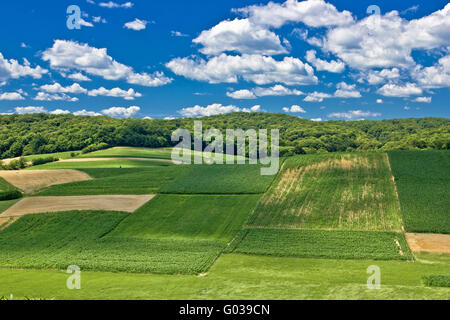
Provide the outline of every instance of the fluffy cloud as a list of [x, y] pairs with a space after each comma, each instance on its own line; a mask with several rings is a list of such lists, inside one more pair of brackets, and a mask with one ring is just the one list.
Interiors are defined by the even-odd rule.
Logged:
[[132, 8], [134, 5], [134, 3], [130, 2], [126, 2], [122, 4], [121, 4], [111, 1], [107, 2], [100, 2], [98, 6], [112, 9], [110, 8]]
[[372, 85], [376, 85], [387, 82], [387, 81], [396, 79], [400, 78], [400, 72], [398, 68], [394, 68], [390, 69], [384, 69], [380, 71], [370, 71], [365, 75], [361, 76], [360, 81], [361, 82], [367, 81], [368, 83]]
[[23, 100], [25, 99], [20, 92], [6, 92], [4, 93], [0, 93], [0, 101], [6, 100], [10, 101], [15, 100]]
[[23, 64], [20, 64], [17, 60], [4, 58], [3, 54], [0, 52], [0, 81], [5, 81], [9, 79], [17, 79], [23, 77], [29, 76], [35, 79], [41, 79], [43, 74], [48, 73], [48, 70], [44, 69], [39, 66], [35, 67], [36, 68], [31, 67], [30, 63], [25, 58]]
[[380, 88], [377, 92], [382, 95], [384, 96], [393, 97], [409, 97], [413, 95], [421, 95], [423, 92], [423, 90], [413, 83], [406, 83], [405, 85], [401, 85], [392, 83], [389, 83]]
[[432, 97], [419, 97], [413, 100], [414, 102], [425, 103], [431, 103], [432, 101]]
[[45, 113], [48, 111], [43, 107], [27, 106], [29, 107], [17, 107], [15, 108], [15, 112], [19, 114], [28, 114], [41, 113]]
[[146, 27], [148, 23], [148, 21], [142, 20], [136, 18], [135, 20], [124, 24], [124, 26], [125, 28], [133, 30], [138, 31], [146, 29]]
[[300, 85], [317, 84], [318, 80], [314, 73], [313, 68], [309, 65], [296, 58], [286, 57], [282, 60], [278, 61], [271, 57], [256, 55], [249, 55], [235, 56], [222, 54], [207, 61], [199, 58], [177, 58], [169, 62], [166, 66], [176, 74], [190, 79], [212, 83], [237, 83], [239, 78], [261, 85], [272, 83], [283, 83], [287, 85]]
[[312, 64], [318, 71], [327, 71], [333, 73], [342, 73], [345, 69], [345, 64], [341, 61], [330, 61], [330, 62], [320, 59], [316, 57], [316, 51], [314, 50], [309, 50], [308, 52], [307, 50], [306, 60]]
[[233, 105], [225, 106], [221, 104], [214, 104], [204, 107], [197, 105], [193, 107], [188, 108], [184, 108], [178, 112], [185, 117], [197, 117], [210, 116], [222, 114], [226, 114], [236, 112], [257, 112], [261, 111], [261, 107], [258, 105], [254, 106], [250, 109], [246, 108], [240, 108]]
[[70, 114], [70, 111], [68, 110], [57, 109], [55, 110], [50, 112], [50, 114], [55, 115], [63, 115]]
[[33, 100], [40, 101], [62, 101], [75, 102], [79, 100], [79, 99], [75, 97], [71, 97], [63, 93], [61, 94], [52, 94], [45, 92], [38, 92], [35, 98], [33, 98]]
[[282, 45], [279, 37], [274, 33], [266, 29], [252, 23], [247, 19], [237, 19], [230, 21], [223, 21], [209, 30], [203, 31], [200, 36], [193, 40], [194, 43], [204, 45], [200, 52], [207, 55], [217, 55], [224, 52], [238, 52], [244, 54], [253, 54], [274, 55], [287, 53], [287, 51]]
[[305, 94], [301, 91], [296, 89], [290, 89], [285, 87], [281, 85], [275, 85], [275, 86], [267, 88], [263, 88], [259, 87], [252, 90], [258, 97], [271, 96], [287, 96], [291, 95], [298, 96], [303, 95]]
[[81, 94], [85, 94], [89, 91], [88, 90], [82, 87], [77, 83], [74, 83], [73, 85], [65, 87], [58, 83], [55, 83], [51, 85], [44, 85], [40, 87], [41, 90], [50, 93], [62, 93]]
[[303, 100], [306, 102], [323, 102], [323, 100], [329, 98], [333, 98], [333, 96], [329, 94], [325, 93], [315, 92], [308, 94], [306, 98]]
[[362, 97], [360, 92], [356, 90], [356, 85], [349, 85], [344, 82], [342, 82], [336, 85], [338, 90], [335, 92], [334, 97], [339, 98], [360, 98]]
[[113, 117], [118, 117], [129, 118], [133, 116], [138, 113], [141, 109], [140, 107], [136, 106], [132, 106], [127, 108], [121, 107], [114, 107], [100, 111], [104, 114]]
[[289, 113], [306, 113], [306, 111], [301, 107], [297, 105], [294, 105], [289, 108], [283, 108], [283, 111]]
[[101, 115], [103, 114], [99, 113], [92, 111], [88, 111], [84, 109], [83, 110], [74, 112], [73, 115], [78, 116], [103, 116]]
[[256, 99], [257, 97], [274, 96], [285, 96], [294, 95], [299, 96], [305, 94], [301, 91], [296, 89], [290, 89], [281, 85], [276, 85], [272, 87], [258, 87], [250, 90], [246, 89], [232, 92], [228, 92], [227, 95], [228, 96], [235, 99]]
[[372, 15], [356, 23], [329, 30], [323, 44], [325, 50], [332, 52], [353, 68], [365, 70], [372, 68], [383, 68], [396, 67], [411, 68], [416, 65], [411, 55], [413, 49], [428, 50], [450, 45], [450, 3], [445, 8], [420, 19], [408, 21], [400, 17], [396, 10], [383, 15]]
[[83, 82], [93, 81], [88, 77], [79, 72], [78, 73], [74, 73], [66, 77], [68, 78], [77, 81], [85, 81]]
[[246, 89], [244, 90], [239, 90], [232, 92], [227, 92], [227, 96], [232, 98], [235, 99], [255, 99], [257, 98], [255, 94], [251, 91]]
[[123, 90], [119, 88], [114, 88], [110, 90], [107, 89], [103, 87], [101, 87], [98, 89], [90, 90], [88, 93], [89, 96], [105, 96], [112, 97], [123, 98], [126, 100], [135, 100], [133, 99], [138, 98], [142, 97], [142, 94], [138, 92], [131, 88], [127, 91]]
[[255, 5], [240, 9], [234, 10], [248, 17], [252, 23], [263, 26], [278, 28], [290, 22], [301, 22], [310, 27], [326, 27], [351, 24], [354, 21], [351, 13], [347, 11], [339, 12], [333, 5], [321, 0], [310, 0], [304, 1], [288, 0], [282, 4], [271, 2], [266, 5]]
[[450, 54], [438, 60], [438, 63], [433, 66], [425, 68], [418, 66], [413, 72], [413, 76], [418, 82], [422, 87], [429, 88], [441, 88], [450, 87]]
[[98, 49], [85, 44], [80, 44], [76, 42], [63, 40], [55, 40], [53, 47], [44, 51], [42, 57], [44, 61], [49, 61], [51, 68], [61, 71], [66, 71], [75, 70], [82, 71], [88, 74], [101, 77], [107, 80], [118, 80], [123, 79], [132, 84], [137, 84], [150, 87], [161, 86], [169, 83], [173, 80], [160, 73], [149, 74], [147, 73], [135, 73], [132, 68], [118, 62], [108, 55], [106, 48]]
[[327, 116], [330, 118], [334, 118], [350, 120], [362, 120], [368, 117], [380, 117], [382, 113], [377, 113], [369, 111], [355, 110], [350, 110], [352, 111], [342, 112], [332, 113]]

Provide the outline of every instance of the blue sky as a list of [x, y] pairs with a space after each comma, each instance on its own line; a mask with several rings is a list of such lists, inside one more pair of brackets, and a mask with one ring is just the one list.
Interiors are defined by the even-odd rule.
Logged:
[[[450, 57], [450, 4], [446, 1], [329, 1], [317, 0], [257, 1], [217, 0], [173, 1], [46, 0], [42, 1], [2, 1], [0, 15], [0, 113], [73, 113], [79, 115], [108, 115], [116, 117], [167, 118], [209, 115], [239, 111], [252, 112], [280, 112], [318, 121], [341, 119], [347, 120], [419, 117], [449, 117]], [[67, 7], [78, 4], [82, 13], [81, 30], [69, 30], [66, 23], [68, 18]], [[378, 5], [381, 15], [366, 13], [370, 5]]]

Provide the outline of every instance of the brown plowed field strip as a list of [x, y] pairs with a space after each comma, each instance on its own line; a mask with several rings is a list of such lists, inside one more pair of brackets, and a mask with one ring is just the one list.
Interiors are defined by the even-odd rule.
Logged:
[[80, 181], [91, 180], [91, 177], [86, 173], [76, 170], [40, 170], [30, 171], [22, 170], [20, 171], [0, 171], [0, 177], [1, 177], [11, 184], [28, 194], [32, 193], [50, 186]]
[[406, 236], [408, 243], [410, 247], [413, 252], [427, 252], [446, 253], [450, 253], [450, 235], [440, 234], [421, 234], [407, 233]]
[[15, 217], [30, 214], [53, 212], [58, 212], [82, 210], [103, 210], [107, 211], [134, 212], [154, 197], [154, 195], [108, 195], [104, 196], [80, 196], [58, 197], [34, 197], [26, 198], [17, 203], [0, 215], [0, 218]]

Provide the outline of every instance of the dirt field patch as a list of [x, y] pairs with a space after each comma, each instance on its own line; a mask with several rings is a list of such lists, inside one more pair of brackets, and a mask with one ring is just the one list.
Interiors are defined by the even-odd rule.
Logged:
[[37, 197], [25, 198], [10, 208], [0, 215], [0, 218], [22, 216], [28, 214], [82, 210], [102, 210], [109, 211], [134, 212], [154, 197], [154, 195], [113, 195], [109, 196], [81, 196], [59, 197]]
[[32, 193], [50, 186], [54, 185], [80, 181], [91, 180], [91, 177], [87, 174], [83, 172], [75, 170], [38, 170], [34, 171], [0, 171], [0, 176], [8, 182], [28, 194]]
[[410, 247], [413, 252], [429, 252], [446, 253], [450, 253], [450, 235], [438, 234], [423, 234], [407, 233], [406, 236], [408, 243]]

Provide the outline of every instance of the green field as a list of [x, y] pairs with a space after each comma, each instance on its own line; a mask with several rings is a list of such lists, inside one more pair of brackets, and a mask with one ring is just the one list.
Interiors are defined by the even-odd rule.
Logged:
[[380, 153], [369, 153], [365, 154], [332, 154], [300, 156], [286, 159], [282, 170], [270, 190], [266, 193], [256, 209], [252, 218], [249, 222], [250, 226], [261, 227], [316, 229], [399, 231], [402, 226], [400, 210], [386, 154]]
[[299, 230], [267, 229], [247, 229], [239, 242], [234, 244], [237, 247], [233, 250], [236, 253], [277, 256], [317, 258], [342, 259], [363, 259], [386, 260], [411, 260], [412, 256], [403, 234], [390, 232], [337, 231], [315, 230]]
[[185, 173], [186, 168], [181, 166], [153, 166], [139, 169], [133, 168], [124, 168], [120, 169], [116, 168], [106, 169], [80, 169], [96, 179], [53, 186], [35, 195], [38, 196], [64, 196], [87, 195], [115, 195], [127, 194], [125, 195], [153, 194], [159, 191], [161, 187], [173, 181]]
[[[450, 262], [450, 255], [421, 254], [419, 262], [356, 260], [281, 258], [232, 254], [222, 256], [214, 265], [205, 277], [182, 275], [163, 275], [95, 272], [82, 271], [81, 290], [67, 290], [66, 285], [67, 275], [65, 271], [0, 269], [0, 295], [9, 298], [12, 293], [14, 299], [149, 299], [164, 300], [171, 299], [182, 300], [186, 299], [203, 300], [241, 299], [248, 300], [262, 299], [289, 300], [295, 299], [306, 300], [326, 299], [339, 300], [373, 299], [394, 300], [406, 299], [411, 300], [437, 299], [448, 300], [450, 296], [450, 288], [426, 287], [423, 282], [423, 277], [439, 274], [448, 274], [448, 266]], [[369, 290], [366, 285], [368, 275], [366, 271], [368, 267], [375, 264], [380, 267], [382, 276], [381, 290]]]
[[104, 158], [113, 157], [131, 157], [144, 158], [167, 159], [171, 159], [172, 148], [158, 148], [154, 149], [150, 148], [144, 148], [122, 147], [109, 148], [111, 149], [102, 150], [86, 154], [80, 155], [79, 158], [99, 158], [106, 157]]
[[[450, 254], [412, 254], [402, 230], [404, 224], [408, 231], [448, 233], [448, 186], [449, 152], [392, 152], [388, 154], [370, 152], [305, 155], [287, 158], [277, 176], [260, 176], [260, 165], [176, 165], [166, 162], [117, 159], [112, 161], [51, 163], [30, 169], [75, 169], [88, 173], [94, 180], [51, 186], [36, 195], [43, 196], [156, 194], [155, 198], [133, 213], [89, 211], [39, 214], [24, 216], [0, 232], [0, 297], [60, 299], [393, 299], [450, 299], [450, 288], [445, 287], [449, 277]], [[171, 149], [124, 148], [120, 147], [86, 154], [85, 158], [100, 157], [169, 159]], [[72, 291], [65, 288], [68, 265], [78, 265], [82, 271], [82, 291]], [[380, 266], [382, 274], [382, 290], [368, 290], [366, 283], [369, 276], [365, 270], [372, 265]], [[16, 200], [0, 202], [0, 213], [16, 202]], [[13, 187], [0, 180], [0, 189]]]
[[10, 191], [16, 190], [17, 189], [2, 178], [0, 176], [0, 193]]
[[270, 185], [274, 178], [273, 176], [261, 176], [261, 165], [191, 165], [188, 173], [175, 180], [174, 182], [165, 186], [161, 191], [162, 193], [181, 194], [260, 194], [265, 192]]
[[421, 152], [409, 151], [397, 151], [389, 153], [392, 168], [395, 178], [402, 210], [403, 218], [407, 232], [439, 233], [450, 234], [450, 216], [449, 212], [450, 204], [450, 195], [449, 197], [450, 183], [449, 175], [450, 169], [450, 151], [425, 151]]
[[181, 238], [198, 239], [221, 240], [230, 242], [241, 228], [259, 199], [259, 195], [240, 196], [166, 195], [160, 195], [126, 219], [109, 235], [113, 237], [144, 238]]
[[55, 162], [49, 163], [42, 165], [30, 167], [26, 170], [50, 170], [73, 169], [96, 169], [94, 168], [105, 169], [109, 168], [112, 169], [117, 169], [142, 168], [160, 166], [170, 166], [173, 164], [166, 162], [142, 160], [122, 160], [117, 160], [96, 161], [80, 162]]
[[225, 243], [218, 241], [179, 239], [138, 239], [106, 237], [128, 214], [122, 213], [98, 212], [68, 212], [64, 213], [31, 215], [23, 217], [6, 229], [0, 232], [0, 257], [1, 265], [5, 267], [22, 268], [65, 269], [70, 265], [76, 265], [85, 270], [132, 272], [142, 273], [146, 272], [172, 274], [196, 274], [206, 271], [224, 248]]

